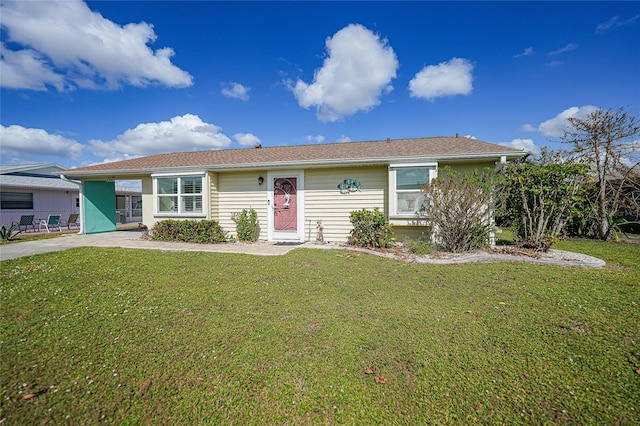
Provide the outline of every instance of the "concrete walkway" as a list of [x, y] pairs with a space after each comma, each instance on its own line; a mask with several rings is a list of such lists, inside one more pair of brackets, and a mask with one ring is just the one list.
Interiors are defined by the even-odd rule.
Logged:
[[537, 257], [518, 256], [480, 251], [461, 254], [442, 254], [436, 257], [382, 252], [346, 246], [337, 243], [319, 244], [312, 243], [292, 244], [275, 243], [261, 241], [249, 244], [239, 243], [203, 244], [153, 241], [141, 238], [142, 233], [137, 229], [86, 235], [65, 234], [57, 238], [30, 241], [0, 245], [0, 261], [38, 254], [60, 251], [76, 247], [116, 247], [179, 252], [184, 251], [230, 253], [236, 253], [266, 256], [283, 255], [298, 247], [322, 249], [341, 249], [367, 253], [410, 263], [451, 264], [501, 262], [499, 261], [512, 261], [571, 267], [602, 268], [606, 263], [600, 259], [583, 254], [556, 250], [552, 250]]
[[60, 251], [76, 247], [88, 246], [95, 247], [115, 247], [158, 250], [163, 251], [191, 251], [208, 252], [239, 253], [268, 256], [273, 255], [283, 255], [301, 245], [260, 242], [250, 244], [234, 243], [212, 244], [203, 244], [172, 242], [164, 242], [141, 239], [141, 230], [132, 230], [83, 235], [73, 234], [65, 234], [55, 238], [0, 245], [0, 261], [38, 254]]

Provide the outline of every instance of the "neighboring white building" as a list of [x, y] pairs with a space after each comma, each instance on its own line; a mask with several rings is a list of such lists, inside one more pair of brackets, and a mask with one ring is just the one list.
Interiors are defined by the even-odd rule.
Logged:
[[[59, 175], [67, 169], [59, 164], [51, 163], [32, 163], [17, 165], [0, 165], [0, 225], [8, 226], [13, 222], [19, 222], [21, 216], [34, 214], [34, 220], [45, 219], [52, 214], [60, 214], [62, 219], [66, 220], [71, 213], [80, 213], [80, 207], [79, 184], [69, 180], [63, 180]], [[141, 221], [141, 192], [118, 188], [116, 194], [117, 217], [119, 221], [126, 222]]]

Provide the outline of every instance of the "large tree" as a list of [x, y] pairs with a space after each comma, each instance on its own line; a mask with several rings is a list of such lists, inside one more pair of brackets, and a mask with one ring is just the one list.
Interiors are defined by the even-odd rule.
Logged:
[[517, 238], [524, 247], [542, 251], [547, 251], [556, 237], [562, 235], [566, 224], [576, 215], [576, 210], [584, 200], [585, 190], [590, 170], [589, 165], [562, 160], [562, 154], [543, 149], [540, 158], [505, 165], [497, 179], [497, 216], [502, 220], [511, 224]]
[[640, 154], [640, 141], [638, 137], [640, 130], [638, 119], [625, 108], [614, 109], [597, 109], [583, 118], [573, 117], [568, 119], [570, 125], [562, 137], [562, 141], [572, 146], [571, 154], [578, 160], [593, 167], [595, 178], [596, 189], [594, 199], [590, 200], [595, 213], [599, 236], [603, 241], [610, 237], [612, 220], [620, 211], [625, 202], [626, 191], [637, 167]]

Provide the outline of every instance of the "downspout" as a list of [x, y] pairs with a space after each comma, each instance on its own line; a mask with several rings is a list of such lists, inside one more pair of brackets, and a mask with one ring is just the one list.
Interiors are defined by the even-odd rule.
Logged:
[[69, 182], [78, 185], [79, 189], [79, 205], [80, 223], [78, 235], [84, 234], [84, 207], [83, 186], [82, 181], [78, 182], [67, 178], [62, 173], [60, 176], [63, 181]]

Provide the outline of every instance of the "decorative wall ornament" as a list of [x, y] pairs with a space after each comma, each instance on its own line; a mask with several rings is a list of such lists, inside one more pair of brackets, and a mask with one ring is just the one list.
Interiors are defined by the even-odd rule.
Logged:
[[338, 189], [339, 189], [341, 194], [347, 194], [353, 192], [360, 191], [361, 183], [359, 182], [355, 179], [346, 179], [343, 181], [344, 182], [337, 185]]
[[317, 220], [316, 231], [316, 241], [319, 242], [324, 242], [324, 238], [323, 234], [324, 226], [322, 220]]

